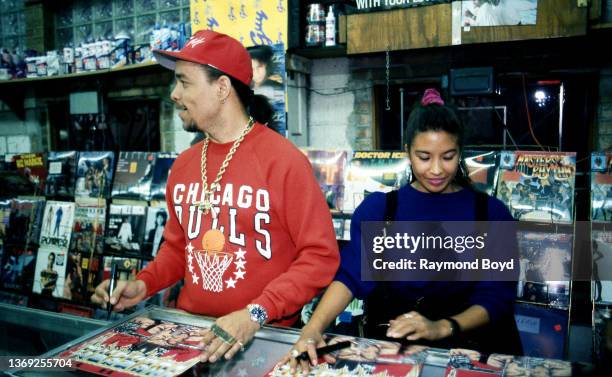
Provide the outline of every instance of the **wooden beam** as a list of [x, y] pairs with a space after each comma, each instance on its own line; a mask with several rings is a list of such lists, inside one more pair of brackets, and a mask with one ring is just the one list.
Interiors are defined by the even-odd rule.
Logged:
[[347, 15], [347, 37], [348, 41], [347, 54], [353, 54], [385, 51], [388, 47], [391, 50], [400, 50], [447, 46], [451, 46], [451, 4], [440, 4], [428, 6], [360, 14]]

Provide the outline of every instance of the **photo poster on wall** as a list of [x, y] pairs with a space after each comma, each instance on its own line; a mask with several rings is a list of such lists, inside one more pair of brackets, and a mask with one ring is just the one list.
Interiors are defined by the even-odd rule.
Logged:
[[308, 158], [312, 167], [315, 177], [323, 193], [330, 210], [342, 211], [343, 207], [344, 187], [344, 178], [348, 155], [348, 151], [344, 150], [311, 150], [303, 149], [302, 151]]
[[191, 27], [194, 33], [200, 30], [207, 29], [226, 34], [238, 40], [246, 47], [260, 45], [287, 44], [287, 33], [288, 21], [287, 0], [237, 0], [233, 1], [219, 0], [212, 0], [204, 1], [190, 0]]
[[67, 254], [66, 250], [48, 248], [42, 245], [38, 251], [34, 276], [34, 282], [32, 288], [33, 293], [37, 293], [49, 297], [63, 297], [67, 260]]
[[591, 220], [599, 222], [607, 222], [612, 220], [612, 153], [596, 152], [591, 153]]
[[42, 225], [41, 228], [39, 246], [53, 250], [67, 251], [69, 247], [74, 222], [75, 206], [75, 202], [53, 201], [47, 201], [45, 206]]
[[284, 136], [287, 137], [286, 112], [286, 85], [285, 49], [283, 44], [276, 44], [272, 45], [261, 45], [249, 47], [248, 50], [252, 60], [253, 74], [253, 79], [251, 83], [251, 87], [256, 95], [262, 95], [268, 99], [273, 111], [272, 117], [267, 126]]
[[146, 218], [146, 206], [140, 205], [125, 205], [111, 204], [109, 208], [108, 225], [106, 232], [105, 242], [108, 248], [112, 251], [128, 255], [140, 256], [143, 251], [142, 245], [143, 241]]
[[593, 230], [592, 233], [592, 299], [597, 304], [608, 305], [612, 305], [612, 230]]
[[266, 97], [273, 108], [273, 114], [268, 126], [283, 136], [287, 137], [286, 114], [286, 80], [285, 51], [287, 44], [287, 27], [288, 23], [287, 0], [276, 0], [272, 1], [250, 0], [230, 1], [220, 0], [198, 1], [192, 0], [190, 5], [192, 29], [194, 32], [205, 29], [226, 34], [238, 40], [248, 49], [252, 59], [253, 71], [253, 79], [251, 87], [255, 93]]
[[539, 303], [558, 308], [567, 308], [569, 304], [569, 285], [571, 277], [573, 235], [569, 233], [554, 233], [531, 231], [519, 231], [517, 235], [520, 258], [520, 268], [519, 283], [517, 287], [517, 298], [522, 301]]
[[12, 244], [4, 244], [0, 246], [0, 258], [2, 262], [2, 270], [0, 270], [0, 287], [11, 290], [28, 291], [32, 289], [34, 271], [36, 260], [36, 250], [30, 247], [25, 249], [22, 245]]
[[535, 25], [537, 21], [537, 16], [538, 0], [482, 0], [478, 1], [470, 0], [463, 0], [461, 4], [461, 27], [497, 26]]

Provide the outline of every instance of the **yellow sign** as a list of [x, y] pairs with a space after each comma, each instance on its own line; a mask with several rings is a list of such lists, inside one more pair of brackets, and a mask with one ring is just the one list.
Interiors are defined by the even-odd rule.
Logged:
[[231, 36], [237, 39], [246, 47], [257, 45], [267, 45], [283, 43], [287, 47], [287, 29], [288, 19], [287, 0], [190, 0], [191, 25], [193, 33], [203, 29], [214, 30]]

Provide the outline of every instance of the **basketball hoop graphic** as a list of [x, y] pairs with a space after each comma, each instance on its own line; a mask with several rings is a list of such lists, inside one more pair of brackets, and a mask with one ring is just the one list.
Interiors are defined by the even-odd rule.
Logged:
[[221, 292], [223, 289], [223, 275], [224, 273], [231, 263], [233, 259], [233, 255], [225, 252], [212, 252], [205, 251], [201, 252], [195, 252], [195, 256], [200, 269], [203, 280], [203, 289], [214, 292]]
[[[189, 258], [190, 270], [192, 273], [191, 260], [192, 256], [196, 258], [203, 280], [203, 289], [209, 291], [216, 292], [220, 292], [224, 289], [223, 282], [223, 275], [227, 269], [231, 264], [234, 257], [232, 253], [225, 252], [225, 237], [223, 233], [215, 229], [210, 229], [204, 235], [202, 241], [202, 250], [195, 250], [191, 249]], [[193, 281], [197, 284], [197, 280]]]

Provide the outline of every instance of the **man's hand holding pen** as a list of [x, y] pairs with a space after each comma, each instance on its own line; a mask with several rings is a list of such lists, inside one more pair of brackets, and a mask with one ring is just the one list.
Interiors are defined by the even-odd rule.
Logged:
[[110, 296], [109, 291], [111, 279], [107, 279], [97, 286], [95, 292], [91, 297], [91, 301], [102, 306], [103, 308], [107, 308], [109, 304], [114, 306], [113, 311], [121, 311], [137, 304], [143, 300], [146, 296], [147, 290], [145, 283], [141, 280], [128, 281], [120, 280], [116, 281], [114, 290]]

